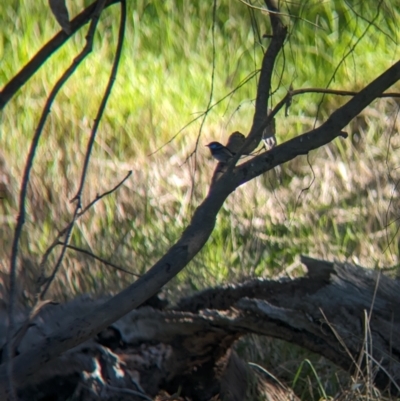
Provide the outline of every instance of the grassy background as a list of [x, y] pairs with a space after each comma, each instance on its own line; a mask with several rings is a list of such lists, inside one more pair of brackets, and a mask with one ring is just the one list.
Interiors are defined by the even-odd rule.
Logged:
[[[237, 130], [247, 133], [251, 125], [257, 84], [257, 74], [268, 40], [260, 37], [271, 32], [268, 16], [237, 1], [219, 1], [215, 23], [215, 58], [213, 54], [213, 29], [212, 6], [206, 2], [167, 1], [163, 2], [137, 1], [128, 3], [127, 32], [118, 76], [96, 139], [83, 199], [84, 204], [115, 185], [132, 169], [132, 176], [119, 191], [97, 203], [76, 225], [71, 242], [137, 273], [144, 273], [177, 239], [189, 220], [192, 211], [206, 194], [214, 165], [203, 145], [213, 140], [225, 141], [231, 132]], [[398, 195], [399, 137], [398, 104], [393, 98], [374, 101], [346, 130], [350, 136], [288, 163], [238, 189], [226, 203], [220, 213], [215, 231], [203, 250], [164, 291], [171, 300], [208, 286], [238, 281], [250, 276], [293, 277], [304, 273], [298, 259], [300, 252], [319, 258], [346, 260], [370, 267], [397, 266], [398, 260], [397, 222], [387, 225], [398, 217]], [[112, 6], [102, 14], [93, 52], [64, 87], [52, 108], [37, 152], [29, 191], [28, 214], [21, 245], [20, 293], [25, 303], [32, 302], [39, 263], [43, 254], [60, 229], [70, 220], [74, 205], [70, 203], [76, 192], [89, 133], [108, 78], [115, 50], [118, 28], [119, 6]], [[288, 41], [278, 60], [274, 76], [272, 107], [284, 96], [288, 88], [322, 87], [357, 91], [389, 67], [399, 57], [397, 24], [400, 8], [393, 7], [390, 1], [350, 3], [339, 1], [307, 1], [300, 5], [284, 2], [282, 9], [289, 32]], [[0, 189], [4, 198], [0, 203], [0, 265], [2, 273], [7, 273], [21, 177], [31, 139], [47, 95], [58, 78], [84, 45], [86, 26], [57, 52], [0, 113]], [[45, 3], [8, 0], [0, 16], [0, 88], [60, 29]], [[49, 294], [54, 299], [67, 299], [81, 293], [101, 294], [119, 291], [132, 281], [132, 277], [102, 265], [83, 255], [70, 251]], [[278, 141], [282, 142], [318, 125], [348, 98], [306, 94], [294, 98], [287, 117], [282, 110], [276, 119]], [[89, 1], [68, 2], [71, 17], [76, 15]], [[50, 272], [59, 250], [51, 255], [45, 271]], [[222, 100], [204, 116], [212, 88], [212, 104]]]

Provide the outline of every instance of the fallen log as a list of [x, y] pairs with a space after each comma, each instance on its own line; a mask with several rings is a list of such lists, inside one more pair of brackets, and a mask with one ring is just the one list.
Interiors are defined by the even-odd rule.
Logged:
[[[92, 339], [65, 353], [29, 378], [17, 391], [21, 400], [38, 400], [51, 399], [59, 401], [68, 399], [91, 400], [128, 400], [162, 398], [173, 395], [177, 399], [205, 400], [216, 399], [232, 400], [255, 399], [268, 396], [272, 400], [296, 400], [294, 393], [267, 372], [248, 365], [233, 350], [234, 343], [241, 337], [251, 333], [282, 339], [324, 356], [362, 381], [372, 379], [378, 390], [400, 395], [400, 330], [400, 282], [375, 271], [344, 263], [334, 263], [301, 257], [308, 270], [306, 277], [295, 279], [266, 280], [260, 279], [209, 289], [181, 300], [175, 307], [160, 309], [148, 306], [132, 311]], [[33, 348], [57, 328], [66, 326], [101, 302], [82, 297], [63, 305], [48, 304], [42, 308], [19, 343], [16, 351], [19, 355]], [[4, 346], [4, 324], [0, 334]], [[22, 325], [24, 316], [19, 317]]]

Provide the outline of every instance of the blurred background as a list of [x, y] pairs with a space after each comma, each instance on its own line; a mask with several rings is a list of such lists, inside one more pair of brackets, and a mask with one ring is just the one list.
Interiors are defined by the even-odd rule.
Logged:
[[[70, 243], [139, 274], [144, 273], [176, 240], [189, 221], [193, 210], [206, 195], [215, 164], [204, 145], [213, 140], [225, 143], [232, 131], [247, 133], [251, 127], [260, 65], [271, 31], [269, 17], [262, 9], [263, 2], [254, 2], [252, 6], [236, 0], [219, 1], [214, 19], [212, 3], [168, 0], [163, 2], [141, 1], [129, 2], [126, 36], [117, 78], [96, 138], [83, 197], [83, 205], [116, 185], [131, 169], [133, 174], [119, 190], [98, 202], [76, 224]], [[395, 273], [398, 262], [398, 155], [399, 137], [398, 100], [386, 98], [374, 102], [346, 128], [349, 136], [273, 170], [238, 189], [227, 201], [220, 213], [214, 233], [202, 251], [164, 291], [171, 300], [207, 287], [252, 277], [293, 277], [304, 274], [298, 256], [302, 253], [319, 258], [345, 260], [373, 268], [392, 267]], [[120, 6], [114, 5], [106, 9], [101, 16], [94, 43], [93, 51], [63, 88], [52, 107], [35, 159], [28, 195], [28, 214], [22, 238], [20, 279], [21, 295], [28, 305], [33, 301], [40, 259], [52, 241], [71, 219], [74, 206], [70, 201], [76, 194], [90, 130], [107, 82], [116, 48]], [[398, 59], [398, 21], [400, 6], [391, 2], [310, 1], [281, 3], [282, 16], [289, 30], [288, 40], [276, 66], [270, 107], [274, 106], [291, 88], [323, 88], [358, 91]], [[86, 25], [47, 61], [0, 113], [0, 267], [3, 275], [7, 274], [12, 240], [18, 209], [19, 188], [31, 140], [45, 102], [54, 84], [85, 44]], [[0, 87], [4, 86], [36, 53], [60, 29], [46, 2], [7, 1], [3, 5], [0, 20]], [[132, 281], [131, 276], [104, 265], [84, 254], [69, 250], [59, 273], [49, 292], [53, 299], [68, 299], [82, 293], [97, 295], [119, 291]], [[334, 110], [350, 99], [346, 96], [303, 94], [295, 97], [287, 113], [283, 110], [275, 117], [278, 144], [321, 124]], [[67, 2], [71, 19], [90, 3], [86, 0]], [[60, 250], [59, 246], [52, 252], [45, 270], [50, 272]]]

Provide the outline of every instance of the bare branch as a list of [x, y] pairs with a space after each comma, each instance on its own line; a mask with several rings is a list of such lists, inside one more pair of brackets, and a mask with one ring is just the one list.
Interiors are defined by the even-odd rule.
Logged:
[[[325, 144], [338, 136], [343, 136], [341, 129], [364, 108], [383, 92], [400, 79], [400, 60], [339, 109], [319, 128], [287, 142], [235, 168], [232, 174], [227, 172], [215, 183], [202, 203], [196, 210], [189, 225], [185, 230], [180, 238], [158, 262], [144, 275], [120, 293], [66, 327], [62, 327], [49, 338], [34, 349], [18, 356], [14, 360], [14, 366], [13, 375], [16, 385], [23, 383], [26, 377], [34, 374], [42, 366], [63, 352], [85, 341], [142, 303], [158, 291], [164, 285], [180, 272], [195, 255], [200, 251], [213, 231], [217, 214], [228, 196], [240, 185], [281, 163], [285, 162]], [[6, 376], [4, 364], [0, 368], [0, 398], [4, 398], [6, 394], [5, 380]]]
[[[77, 203], [74, 212], [71, 224], [65, 235], [64, 246], [61, 251], [52, 273], [46, 281], [46, 283], [40, 295], [40, 299], [42, 300], [47, 292], [59, 269], [66, 253], [66, 246], [70, 239], [74, 225], [81, 207], [81, 195], [83, 188], [87, 169], [91, 151], [104, 107], [114, 81], [116, 71], [119, 61], [123, 40], [119, 37], [116, 54], [113, 67], [110, 76], [110, 80], [101, 104], [90, 136], [88, 148], [86, 153], [84, 165], [82, 173], [81, 182], [78, 192], [74, 199], [76, 199]], [[92, 21], [88, 31], [86, 45], [82, 53], [82, 54], [91, 52], [92, 48], [94, 35], [101, 12], [103, 11], [106, 0], [99, 0], [93, 13], [92, 17]], [[121, 23], [124, 33], [125, 22], [125, 18], [121, 16]]]
[[[55, 247], [59, 245], [61, 239], [71, 228], [75, 221], [83, 215], [95, 204], [104, 197], [110, 195], [120, 187], [131, 175], [133, 171], [129, 171], [127, 175], [113, 188], [101, 194], [96, 196], [92, 201], [81, 210], [77, 214], [76, 219], [69, 222], [67, 226], [62, 229], [52, 243], [47, 249], [43, 255], [42, 259], [40, 263], [41, 275], [39, 278], [39, 286], [43, 285], [44, 280], [44, 268], [51, 253]], [[40, 291], [39, 287], [38, 293]]]
[[282, 23], [275, 0], [266, 0], [266, 5], [271, 12], [270, 16], [273, 32], [271, 43], [264, 55], [262, 65], [257, 93], [256, 104], [256, 108], [253, 120], [253, 124], [249, 134], [246, 139], [241, 149], [239, 150], [225, 169], [225, 165], [218, 165], [214, 172], [212, 180], [212, 185], [216, 182], [226, 169], [229, 174], [231, 173], [237, 162], [243, 154], [250, 154], [259, 144], [263, 136], [264, 129], [269, 125], [277, 111], [268, 114], [268, 100], [271, 87], [273, 68], [277, 57], [284, 43], [288, 29]]
[[[311, 93], [322, 93], [331, 95], [344, 96], [355, 96], [360, 92], [341, 90], [330, 89], [324, 88], [303, 88], [299, 89], [293, 89], [289, 92], [291, 97], [302, 94]], [[400, 98], [400, 92], [386, 92], [381, 94], [376, 98]], [[286, 96], [284, 102], [287, 103], [287, 98]]]
[[[57, 237], [44, 253], [40, 266], [42, 271], [41, 275], [38, 279], [38, 287], [34, 306], [32, 308], [27, 318], [20, 329], [16, 334], [13, 341], [13, 349], [16, 349], [26, 333], [31, 323], [42, 307], [51, 301], [41, 301], [40, 294], [40, 287], [45, 283], [44, 274], [44, 266], [46, 263], [49, 256], [54, 248], [59, 245], [63, 245], [66, 243], [58, 241], [70, 228], [73, 222], [70, 222], [67, 227], [60, 231]], [[113, 188], [99, 195], [84, 208], [77, 213], [77, 218], [81, 217], [84, 214], [96, 203], [102, 198], [111, 194], [115, 191], [129, 178], [133, 171], [129, 171], [127, 175]], [[75, 247], [71, 245], [67, 245], [68, 248], [75, 250], [75, 251], [85, 253], [105, 264], [113, 267], [126, 273], [139, 277], [140, 276], [103, 259], [88, 251]]]
[[[45, 45], [42, 48], [4, 87], [0, 93], [0, 110], [2, 110], [5, 106], [22, 86], [33, 76], [50, 56], [57, 50], [74, 34], [84, 25], [90, 21], [98, 2], [96, 1], [89, 6], [71, 21], [71, 32], [69, 36], [63, 31], [61, 31], [57, 34]], [[121, 0], [107, 0], [104, 7], [105, 8]]]
[[57, 21], [60, 25], [61, 27], [68, 35], [71, 34], [71, 29], [70, 25], [68, 9], [67, 9], [65, 0], [49, 0], [49, 5], [51, 10]]
[[110, 266], [125, 273], [132, 275], [136, 277], [140, 277], [140, 275], [132, 272], [110, 262], [96, 255], [89, 251], [69, 244], [67, 245], [63, 242], [58, 241], [57, 245], [62, 245], [67, 247], [65, 248], [71, 249], [76, 251], [87, 255], [99, 261], [108, 266]]
[[[240, 185], [270, 170], [275, 167], [288, 161], [299, 155], [303, 155], [328, 143], [339, 136], [346, 136], [341, 130], [356, 116], [375, 99], [383, 94], [382, 93], [400, 79], [400, 61], [387, 70], [380, 76], [368, 85], [349, 101], [333, 113], [326, 122], [319, 127], [300, 136], [294, 138], [260, 155], [237, 167], [234, 171], [236, 175], [236, 185]], [[277, 113], [275, 109], [258, 129], [262, 131], [269, 122], [272, 117]], [[277, 107], [284, 104], [282, 100]]]
[[132, 174], [132, 170], [130, 170], [126, 176], [115, 186], [111, 189], [99, 195], [98, 194], [94, 200], [93, 200], [84, 208], [78, 213], [78, 217], [82, 216], [86, 211], [90, 209], [93, 205], [103, 198], [111, 194], [120, 188], [124, 183]]
[[272, 76], [275, 62], [279, 53], [283, 46], [287, 33], [287, 29], [282, 23], [280, 15], [276, 13], [278, 8], [274, 0], [267, 0], [266, 4], [269, 10], [274, 11], [274, 13], [270, 13], [270, 17], [273, 33], [271, 42], [264, 56], [261, 69], [260, 78], [257, 93], [254, 118], [253, 119], [253, 124], [249, 134], [249, 141], [246, 142], [245, 152], [250, 153], [257, 147], [261, 140], [263, 134], [258, 129], [263, 123], [268, 113], [268, 101], [271, 88]]
[[[96, 4], [96, 8], [92, 14], [92, 22], [89, 28], [86, 45], [79, 55], [75, 58], [70, 66], [56, 83], [47, 100], [37, 127], [32, 140], [22, 180], [19, 202], [19, 213], [13, 239], [12, 250], [10, 260], [10, 291], [8, 307], [8, 318], [9, 324], [7, 332], [7, 342], [5, 348], [5, 360], [7, 363], [11, 397], [15, 399], [13, 392], [12, 379], [12, 359], [13, 355], [12, 342], [12, 338], [15, 324], [14, 320], [15, 296], [17, 269], [17, 261], [19, 242], [22, 233], [22, 229], [25, 222], [26, 208], [25, 204], [30, 175], [35, 155], [44, 126], [54, 100], [60, 90], [65, 83], [72, 75], [83, 60], [92, 50], [93, 37], [98, 21], [98, 17], [101, 12], [102, 8], [99, 4], [104, 6], [105, 0]], [[65, 251], [63, 249], [52, 275], [43, 290], [41, 298], [44, 296], [62, 261]], [[79, 208], [77, 207], [74, 214], [74, 220], [76, 219]], [[71, 231], [66, 236], [65, 243], [68, 242]]]

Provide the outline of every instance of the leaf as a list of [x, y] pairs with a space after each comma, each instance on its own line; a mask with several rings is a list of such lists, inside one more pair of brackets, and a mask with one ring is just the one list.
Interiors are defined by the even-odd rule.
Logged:
[[64, 32], [69, 35], [71, 34], [71, 28], [69, 18], [68, 10], [66, 6], [65, 0], [49, 0], [49, 5], [51, 10], [57, 21], [60, 25]]

